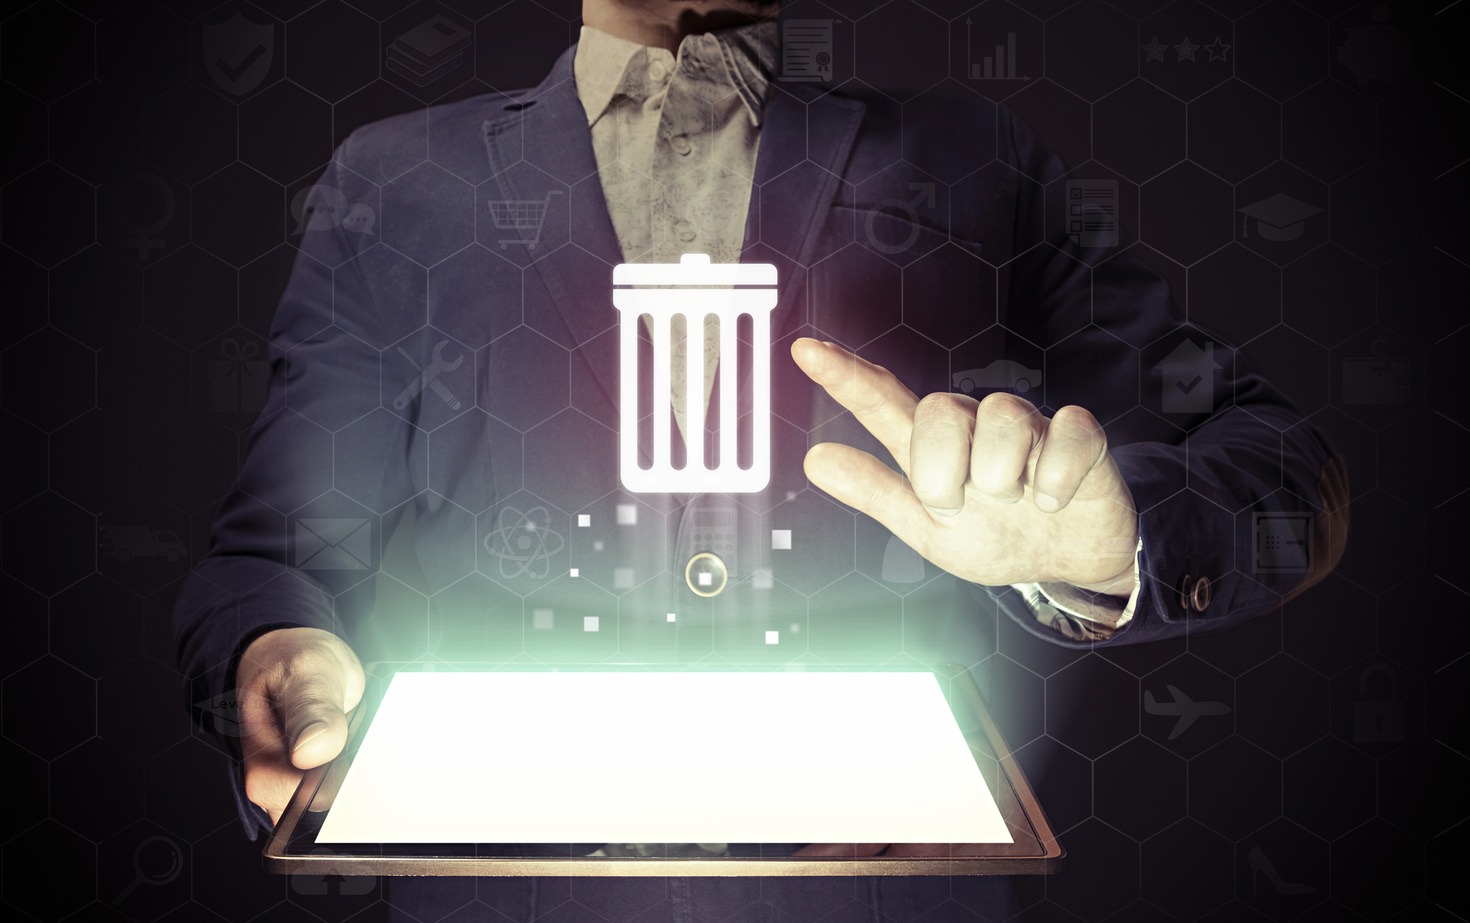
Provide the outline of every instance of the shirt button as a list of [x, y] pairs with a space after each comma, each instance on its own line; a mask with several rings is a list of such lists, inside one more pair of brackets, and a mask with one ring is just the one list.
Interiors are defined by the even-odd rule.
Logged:
[[697, 231], [691, 223], [685, 220], [681, 219], [674, 223], [674, 228], [676, 236], [679, 241], [687, 243], [693, 241], [697, 235]]
[[701, 552], [691, 557], [686, 565], [685, 572], [686, 583], [690, 590], [699, 596], [708, 598], [716, 596], [724, 590], [728, 582], [728, 571], [722, 559], [712, 552]]
[[670, 145], [675, 152], [680, 155], [688, 155], [692, 150], [693, 146], [688, 137], [684, 135], [678, 135], [670, 138]]
[[648, 65], [647, 70], [647, 76], [650, 82], [657, 84], [663, 81], [668, 74], [668, 69], [662, 61], [655, 60]]

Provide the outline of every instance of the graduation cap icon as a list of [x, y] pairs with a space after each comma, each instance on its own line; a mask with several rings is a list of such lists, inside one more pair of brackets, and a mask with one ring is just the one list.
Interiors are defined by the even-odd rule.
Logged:
[[1239, 209], [1246, 217], [1243, 223], [1242, 237], [1250, 237], [1250, 219], [1255, 220], [1257, 234], [1264, 239], [1274, 241], [1284, 241], [1293, 240], [1301, 236], [1305, 219], [1320, 213], [1322, 209], [1283, 193], [1279, 193]]

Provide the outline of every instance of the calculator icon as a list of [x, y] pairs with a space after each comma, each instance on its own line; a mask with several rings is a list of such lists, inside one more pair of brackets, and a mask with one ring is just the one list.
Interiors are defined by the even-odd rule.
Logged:
[[1312, 514], [1303, 512], [1272, 512], [1254, 514], [1254, 569], [1256, 573], [1274, 573], [1305, 572], [1310, 569], [1312, 550]]
[[711, 552], [722, 558], [730, 574], [738, 573], [737, 552], [738, 543], [737, 512], [732, 508], [695, 508], [690, 513], [690, 538], [693, 550]]

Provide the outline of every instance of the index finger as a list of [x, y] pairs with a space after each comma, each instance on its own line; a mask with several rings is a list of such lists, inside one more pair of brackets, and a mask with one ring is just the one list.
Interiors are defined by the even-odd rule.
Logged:
[[803, 337], [794, 341], [791, 347], [792, 356], [802, 371], [845, 408], [884, 446], [903, 470], [907, 473], [915, 409], [919, 400], [888, 370], [868, 362], [834, 344]]

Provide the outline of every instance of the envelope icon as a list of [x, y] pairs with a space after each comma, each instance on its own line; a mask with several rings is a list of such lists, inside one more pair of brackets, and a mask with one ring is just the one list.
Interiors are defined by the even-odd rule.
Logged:
[[362, 518], [336, 518], [308, 519], [297, 520], [295, 536], [296, 543], [295, 564], [299, 568], [313, 570], [367, 570], [371, 568], [372, 552], [372, 533], [369, 519]]

